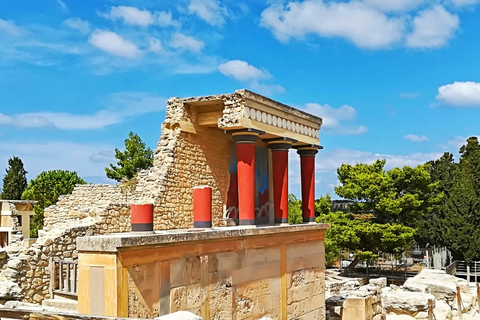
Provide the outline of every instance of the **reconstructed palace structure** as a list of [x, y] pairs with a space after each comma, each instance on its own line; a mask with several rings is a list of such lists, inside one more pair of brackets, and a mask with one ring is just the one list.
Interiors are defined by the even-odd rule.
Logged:
[[[267, 316], [277, 319], [324, 319], [324, 232], [328, 225], [314, 223], [315, 158], [320, 146], [319, 133], [322, 122], [320, 118], [246, 90], [239, 90], [229, 94], [184, 98], [172, 98], [168, 100], [165, 120], [155, 153], [153, 167], [139, 173], [134, 183], [127, 185], [78, 185], [71, 195], [62, 196], [56, 205], [45, 209], [45, 233], [24, 255], [24, 269], [17, 275], [26, 281], [22, 283], [23, 301], [38, 301], [60, 295], [78, 297], [78, 312], [110, 316], [151, 318], [181, 310], [188, 310], [208, 319], [256, 319]], [[301, 164], [289, 170], [300, 170], [304, 224], [288, 226], [288, 179], [289, 161]], [[150, 204], [153, 212], [151, 221], [136, 221], [129, 208], [133, 205]], [[200, 199], [193, 194], [199, 189], [208, 189], [208, 197], [200, 197], [208, 216], [194, 225], [208, 228], [192, 228]], [[131, 232], [133, 225], [144, 227], [144, 223], [153, 225], [153, 232], [147, 234]], [[39, 262], [51, 257], [50, 268]]]

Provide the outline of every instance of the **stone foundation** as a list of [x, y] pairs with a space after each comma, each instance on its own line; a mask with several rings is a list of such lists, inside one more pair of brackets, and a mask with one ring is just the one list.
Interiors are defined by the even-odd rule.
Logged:
[[318, 224], [295, 226], [250, 228], [228, 227], [208, 231], [180, 230], [176, 232], [159, 232], [153, 235], [114, 235], [79, 238], [79, 313], [125, 317], [152, 318], [181, 310], [190, 311], [207, 319], [257, 319], [266, 316], [276, 319], [324, 319], [325, 293], [324, 231], [329, 225]]

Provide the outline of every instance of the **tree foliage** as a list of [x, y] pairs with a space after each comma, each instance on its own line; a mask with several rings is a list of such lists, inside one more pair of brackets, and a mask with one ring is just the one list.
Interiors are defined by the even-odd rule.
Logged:
[[32, 218], [30, 234], [31, 237], [38, 237], [38, 230], [43, 228], [44, 209], [47, 207], [56, 203], [60, 195], [64, 194], [68, 194], [72, 192], [76, 184], [83, 184], [87, 183], [74, 172], [63, 170], [54, 170], [52, 171], [45, 171], [39, 174], [35, 179], [31, 180], [22, 195], [22, 199], [29, 200], [35, 200], [39, 202], [34, 207], [35, 214]]
[[417, 222], [425, 214], [434, 210], [441, 201], [443, 194], [434, 192], [439, 184], [432, 182], [428, 165], [418, 166], [414, 168], [406, 166], [402, 168], [396, 168], [386, 171], [384, 170], [385, 160], [378, 160], [371, 165], [365, 164], [358, 164], [354, 166], [343, 164], [337, 171], [341, 185], [335, 188], [337, 194], [346, 199], [354, 200], [356, 203], [350, 206], [351, 211], [356, 214], [369, 213], [373, 214], [373, 220], [378, 223], [400, 223], [412, 227], [418, 227]]
[[129, 138], [125, 140], [125, 151], [120, 151], [119, 149], [115, 149], [115, 158], [118, 159], [117, 166], [110, 164], [110, 168], [105, 168], [107, 177], [118, 181], [122, 181], [122, 179], [132, 180], [139, 170], [150, 168], [153, 164], [153, 153], [151, 149], [147, 148], [145, 144], [137, 134], [130, 132], [129, 134]]
[[24, 168], [23, 161], [18, 157], [14, 156], [8, 160], [8, 166], [6, 170], [6, 174], [3, 179], [3, 189], [0, 198], [4, 199], [13, 200], [17, 200], [21, 199], [22, 194], [25, 189], [27, 185], [27, 181], [26, 176], [27, 172]]
[[[453, 165], [453, 179], [449, 182], [443, 181], [447, 200], [442, 213], [438, 218], [436, 233], [440, 235], [442, 243], [450, 248], [455, 258], [463, 260], [469, 261], [480, 259], [480, 145], [476, 137], [471, 137], [467, 139], [467, 143], [461, 147], [459, 164]], [[442, 229], [438, 228], [440, 225]]]
[[288, 218], [289, 224], [299, 224], [303, 223], [302, 205], [302, 201], [299, 199], [297, 199], [295, 195], [289, 193], [288, 198]]
[[[380, 252], [396, 254], [397, 255], [405, 250], [412, 242], [415, 231], [414, 229], [401, 224], [391, 223], [383, 224], [374, 222], [374, 216], [371, 214], [357, 214], [338, 212], [326, 212], [326, 209], [316, 218], [316, 222], [321, 223], [329, 223], [332, 227], [325, 232], [326, 258], [327, 264], [331, 264], [339, 259], [341, 250], [348, 250], [356, 253], [360, 260], [367, 261], [375, 260]], [[327, 197], [323, 197], [317, 202], [326, 204], [332, 201]]]

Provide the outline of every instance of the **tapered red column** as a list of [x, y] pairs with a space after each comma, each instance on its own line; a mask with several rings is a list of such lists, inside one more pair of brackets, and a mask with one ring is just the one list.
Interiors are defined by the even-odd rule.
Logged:
[[302, 203], [303, 221], [304, 223], [315, 222], [315, 156], [319, 150], [315, 147], [306, 147], [304, 148], [298, 148], [297, 152], [301, 158], [301, 174], [302, 196]]
[[270, 141], [269, 146], [272, 151], [273, 179], [274, 205], [275, 223], [279, 224], [288, 223], [288, 151], [292, 144], [292, 141]]
[[236, 146], [237, 156], [238, 193], [239, 225], [255, 225], [255, 142], [258, 138], [259, 134], [256, 132], [235, 132], [232, 135], [237, 144]]

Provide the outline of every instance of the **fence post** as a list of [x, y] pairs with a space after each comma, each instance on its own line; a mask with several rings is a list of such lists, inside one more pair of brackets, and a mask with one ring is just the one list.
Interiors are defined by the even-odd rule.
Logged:
[[461, 287], [457, 286], [457, 300], [458, 316], [459, 320], [463, 320], [462, 309], [462, 304], [460, 292], [460, 288]]
[[466, 262], [467, 276], [467, 282], [470, 283], [470, 263]]
[[428, 301], [428, 320], [433, 320], [433, 301], [434, 300], [430, 299]]

